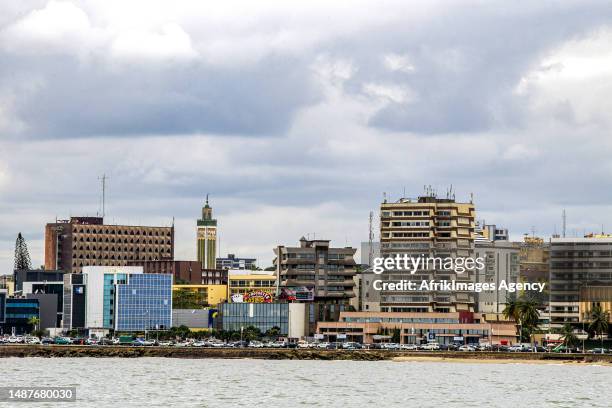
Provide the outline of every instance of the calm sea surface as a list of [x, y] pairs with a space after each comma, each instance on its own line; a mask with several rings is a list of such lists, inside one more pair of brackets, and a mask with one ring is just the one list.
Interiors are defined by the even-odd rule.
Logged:
[[1, 386], [77, 386], [77, 403], [12, 404], [24, 408], [44, 406], [87, 407], [310, 407], [475, 407], [612, 407], [612, 367], [588, 365], [485, 364], [433, 362], [284, 361], [144, 358], [128, 359], [60, 358], [56, 359], [28, 358], [0, 359]]

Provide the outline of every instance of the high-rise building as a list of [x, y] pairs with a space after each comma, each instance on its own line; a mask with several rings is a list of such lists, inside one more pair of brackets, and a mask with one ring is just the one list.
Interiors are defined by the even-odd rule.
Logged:
[[315, 321], [334, 321], [338, 319], [340, 312], [350, 308], [350, 301], [355, 295], [355, 285], [354, 277], [357, 272], [354, 257], [357, 249], [350, 247], [342, 247], [336, 248], [330, 247], [330, 240], [308, 240], [302, 236], [299, 247], [291, 247], [279, 246], [274, 249], [275, 255], [274, 264], [277, 268], [279, 291], [279, 298], [291, 301], [301, 301], [310, 302], [308, 312], [310, 319], [309, 332], [313, 333], [315, 329]]
[[256, 268], [256, 258], [243, 258], [237, 257], [233, 254], [229, 254], [224, 258], [216, 258], [216, 268], [219, 269], [247, 270], [251, 270]]
[[54, 270], [62, 270], [69, 273], [81, 273], [83, 266], [125, 266], [129, 261], [140, 260], [159, 260], [163, 259], [172, 260], [174, 255], [174, 227], [129, 226], [104, 224], [103, 217], [71, 217], [70, 220], [62, 220], [46, 225], [45, 234], [45, 269]]
[[538, 302], [538, 308], [542, 311], [547, 309], [549, 301], [549, 291], [550, 287], [549, 280], [549, 258], [550, 244], [546, 242], [541, 238], [532, 236], [524, 236], [524, 241], [520, 243], [520, 276], [519, 280], [524, 283], [545, 283], [544, 290], [540, 292], [531, 291], [530, 297]]
[[[473, 203], [459, 203], [453, 198], [437, 198], [433, 193], [416, 199], [404, 198], [392, 203], [385, 200], [381, 205], [380, 237], [381, 241], [381, 257], [386, 258], [406, 254], [410, 257], [418, 257], [461, 258], [472, 257], [474, 253], [475, 208]], [[476, 301], [474, 293], [467, 291], [448, 292], [436, 291], [381, 291], [381, 312], [442, 312], [475, 311]], [[414, 274], [400, 270], [389, 271], [380, 275], [382, 280], [397, 281], [404, 279], [417, 281], [424, 280], [455, 280], [459, 282], [473, 282], [474, 274], [471, 269], [458, 274], [453, 270], [421, 269]]]
[[355, 249], [350, 247], [332, 248], [329, 240], [308, 240], [302, 236], [299, 247], [291, 247], [279, 246], [273, 250], [276, 256], [274, 263], [280, 276], [279, 283], [280, 288], [309, 287], [313, 289], [315, 300], [328, 300], [342, 303], [355, 296], [354, 289], [355, 283], [352, 278], [356, 273], [356, 264], [354, 259]]
[[577, 324], [583, 320], [587, 320], [586, 309], [582, 314], [580, 308], [581, 304], [586, 308], [591, 307], [593, 302], [598, 302], [602, 308], [611, 302], [605, 302], [608, 291], [604, 288], [612, 285], [612, 237], [586, 237], [584, 238], [552, 238], [550, 246], [550, 318], [552, 327], [560, 327], [566, 323]]
[[216, 269], [216, 253], [217, 231], [217, 220], [212, 218], [212, 207], [210, 207], [207, 194], [206, 202], [202, 210], [202, 218], [197, 220], [197, 259], [201, 264], [203, 269]]
[[502, 313], [511, 294], [505, 289], [499, 289], [501, 280], [510, 283], [517, 283], [519, 280], [519, 271], [520, 263], [519, 258], [520, 244], [506, 241], [475, 242], [475, 257], [484, 259], [485, 268], [474, 271], [475, 282], [486, 283], [494, 283], [496, 289], [492, 290], [485, 290], [477, 294], [478, 303], [477, 308], [479, 313], [487, 313], [498, 314]]

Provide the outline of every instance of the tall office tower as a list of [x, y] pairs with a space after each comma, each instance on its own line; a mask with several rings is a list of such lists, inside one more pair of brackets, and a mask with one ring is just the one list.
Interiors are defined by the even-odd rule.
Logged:
[[81, 273], [84, 266], [125, 266], [130, 261], [158, 260], [165, 259], [172, 260], [174, 255], [174, 227], [109, 225], [104, 223], [103, 217], [71, 217], [70, 220], [62, 220], [46, 225], [45, 234], [45, 269], [52, 270], [62, 270], [68, 273]]
[[[392, 203], [385, 200], [381, 205], [380, 239], [381, 243], [381, 257], [386, 258], [406, 254], [410, 257], [462, 258], [474, 256], [475, 207], [472, 202], [466, 203], [456, 202], [454, 198], [438, 198], [432, 193], [415, 199], [404, 198]], [[475, 294], [467, 291], [381, 291], [381, 312], [438, 312], [475, 311]], [[423, 280], [455, 280], [459, 282], [474, 282], [474, 270], [469, 270], [459, 273], [430, 265], [430, 269], [421, 269], [412, 274], [405, 270], [384, 272], [380, 279], [395, 282], [405, 279], [419, 283]]]
[[541, 311], [545, 311], [548, 307], [549, 301], [549, 291], [550, 287], [549, 280], [549, 258], [550, 244], [544, 241], [542, 238], [524, 235], [524, 241], [520, 243], [520, 274], [519, 281], [526, 283], [546, 283], [543, 292], [530, 291], [529, 297], [537, 301], [538, 307]]
[[[475, 257], [484, 259], [485, 266], [482, 270], [474, 270], [475, 282], [484, 283], [493, 283], [498, 289], [502, 280], [508, 283], [517, 283], [519, 280], [519, 271], [520, 263], [519, 258], [520, 244], [503, 240], [495, 240], [497, 241], [479, 242], [475, 242]], [[511, 293], [505, 289], [484, 290], [477, 294], [478, 304], [477, 311], [483, 313], [499, 314], [503, 312], [509, 298], [516, 297], [516, 293]]]
[[582, 322], [588, 322], [590, 318], [590, 311], [595, 306], [600, 306], [609, 312], [612, 304], [612, 236], [599, 237], [595, 236], [589, 236], [584, 238], [552, 238], [550, 246], [550, 316], [552, 327], [560, 327], [566, 323], [578, 325]]
[[197, 259], [202, 265], [202, 269], [216, 269], [216, 251], [217, 229], [217, 220], [212, 218], [212, 209], [209, 205], [207, 194], [205, 206], [202, 209], [202, 218], [197, 221]]

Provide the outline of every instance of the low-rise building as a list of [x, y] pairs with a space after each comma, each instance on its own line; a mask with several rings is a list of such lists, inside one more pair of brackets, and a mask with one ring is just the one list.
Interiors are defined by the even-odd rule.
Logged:
[[229, 254], [224, 258], [216, 258], [216, 268], [219, 269], [245, 270], [249, 270], [256, 269], [256, 258], [244, 258], [236, 257], [235, 254]]
[[15, 298], [7, 298], [5, 301], [5, 314], [4, 323], [0, 323], [0, 334], [6, 334], [21, 335], [30, 333], [35, 328], [33, 324], [30, 323], [30, 319], [35, 318], [39, 318], [39, 303], [37, 299]]
[[303, 303], [226, 303], [219, 306], [219, 317], [222, 329], [226, 331], [240, 331], [250, 326], [256, 327], [263, 333], [275, 327], [280, 330], [280, 335], [295, 339], [300, 339], [304, 337], [308, 334], [309, 316], [307, 305]]
[[13, 296], [14, 292], [14, 276], [12, 275], [0, 275], [0, 290], [5, 289], [6, 289], [7, 296]]
[[276, 274], [272, 271], [255, 271], [233, 270], [229, 270], [228, 274], [227, 297], [228, 301], [235, 303], [271, 303], [275, 298], [277, 289]]
[[186, 308], [180, 305], [176, 305], [176, 301], [181, 297], [179, 292], [194, 294], [193, 299], [188, 299], [196, 303], [200, 308], [215, 307], [219, 304], [227, 301], [227, 292], [228, 290], [227, 285], [212, 285], [181, 284], [172, 286], [173, 292], [173, 298], [175, 307]]
[[332, 341], [342, 338], [362, 343], [376, 343], [383, 339], [388, 342], [390, 334], [399, 330], [399, 341], [403, 344], [417, 344], [433, 342], [440, 344], [476, 344], [480, 343], [509, 345], [517, 342], [516, 327], [515, 322], [501, 321], [486, 321], [481, 313], [465, 312], [444, 313], [430, 312], [342, 312], [338, 322], [317, 322], [317, 333]]
[[26, 298], [35, 298], [39, 299], [40, 313], [40, 327], [44, 329], [53, 329], [62, 327], [63, 311], [64, 272], [60, 270], [44, 270], [14, 270], [15, 293]]

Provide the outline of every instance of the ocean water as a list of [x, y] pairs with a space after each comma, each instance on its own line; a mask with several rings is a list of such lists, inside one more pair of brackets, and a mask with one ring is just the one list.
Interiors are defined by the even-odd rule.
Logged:
[[[293, 361], [147, 358], [124, 359], [106, 358], [8, 358], [0, 360], [2, 386], [75, 386], [77, 390], [77, 403], [17, 403], [18, 407], [207, 407], [405, 407], [612, 407], [612, 366], [564, 364], [515, 364], [431, 362]], [[9, 405], [0, 402], [0, 407]]]

